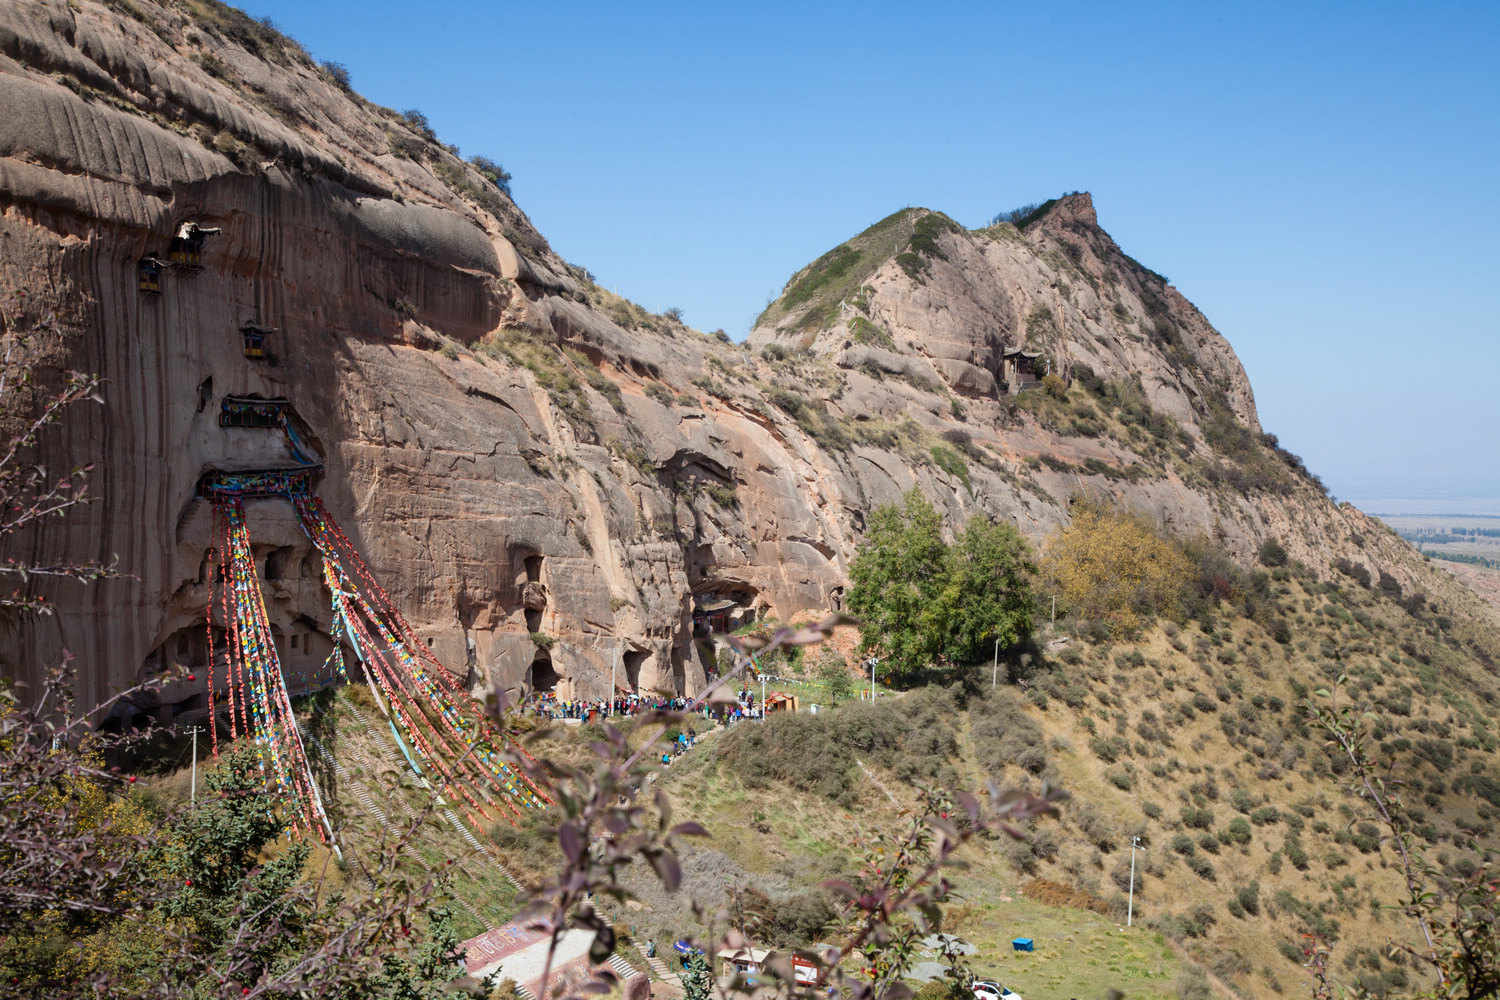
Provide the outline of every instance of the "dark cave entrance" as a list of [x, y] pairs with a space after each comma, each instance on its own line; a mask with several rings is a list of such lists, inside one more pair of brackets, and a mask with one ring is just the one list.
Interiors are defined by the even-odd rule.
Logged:
[[532, 690], [538, 693], [553, 692], [557, 685], [559, 677], [548, 654], [544, 651], [538, 651], [528, 670], [528, 681]]

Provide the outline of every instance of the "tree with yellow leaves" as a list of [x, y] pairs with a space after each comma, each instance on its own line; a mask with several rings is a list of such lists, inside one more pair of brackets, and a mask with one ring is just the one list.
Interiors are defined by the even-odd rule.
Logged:
[[1144, 515], [1120, 506], [1083, 498], [1074, 500], [1071, 523], [1050, 536], [1045, 547], [1043, 572], [1056, 582], [1059, 601], [1068, 611], [1084, 619], [1102, 621], [1114, 638], [1132, 635], [1157, 615], [1171, 615], [1179, 609], [1184, 584], [1190, 579], [1191, 566], [1180, 545]]

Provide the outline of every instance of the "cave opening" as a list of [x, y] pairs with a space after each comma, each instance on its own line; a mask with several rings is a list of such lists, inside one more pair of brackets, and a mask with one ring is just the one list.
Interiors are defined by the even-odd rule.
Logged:
[[533, 691], [539, 693], [549, 693], [555, 691], [559, 678], [549, 655], [544, 651], [539, 650], [528, 669], [528, 683]]
[[624, 654], [623, 659], [626, 681], [632, 691], [639, 690], [640, 675], [641, 667], [649, 655], [647, 651], [629, 651]]

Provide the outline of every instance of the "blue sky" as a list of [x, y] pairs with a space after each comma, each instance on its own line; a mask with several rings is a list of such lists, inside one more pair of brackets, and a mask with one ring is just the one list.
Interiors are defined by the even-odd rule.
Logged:
[[1076, 189], [1092, 191], [1101, 223], [1128, 253], [1169, 278], [1231, 341], [1251, 376], [1263, 421], [1343, 498], [1456, 495], [1500, 499], [1500, 193], [1500, 3], [1053, 3], [897, 4], [529, 3], [252, 0], [244, 9], [273, 19], [320, 58], [345, 63], [359, 92], [384, 105], [423, 110], [443, 140], [499, 160], [513, 173], [515, 198], [560, 254], [654, 311], [678, 305], [691, 325], [741, 336], [794, 270], [900, 206], [922, 204], [975, 227], [1000, 211]]

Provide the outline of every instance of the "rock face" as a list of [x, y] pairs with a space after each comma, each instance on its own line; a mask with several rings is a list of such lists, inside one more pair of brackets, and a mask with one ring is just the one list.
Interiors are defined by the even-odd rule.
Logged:
[[[1067, 196], [1024, 225], [969, 232], [933, 212], [899, 212], [797, 276], [751, 336], [760, 354], [705, 336], [613, 296], [555, 255], [506, 195], [414, 121], [345, 92], [296, 45], [233, 10], [208, 5], [195, 21], [176, 8], [137, 0], [129, 17], [93, 0], [14, 0], [0, 15], [0, 292], [27, 291], [30, 310], [56, 309], [57, 330], [31, 343], [45, 371], [72, 367], [108, 378], [106, 406], [77, 409], [44, 446], [57, 461], [93, 461], [96, 504], [24, 541], [30, 559], [116, 559], [128, 578], [50, 591], [59, 610], [0, 643], [0, 672], [25, 679], [69, 649], [97, 699], [154, 671], [205, 664], [214, 517], [194, 489], [203, 471], [297, 464], [292, 438], [277, 428], [222, 426], [227, 399], [282, 399], [302, 457], [322, 463], [320, 493], [397, 603], [450, 669], [510, 687], [555, 684], [561, 696], [602, 697], [611, 685], [694, 692], [709, 665], [693, 642], [694, 608], [720, 605], [779, 616], [838, 605], [867, 511], [917, 485], [955, 517], [1007, 517], [1036, 540], [1066, 520], [1068, 495], [1081, 490], [1118, 496], [1188, 531], [1215, 532], [1242, 559], [1268, 534], [1313, 566], [1347, 555], [1430, 587], [1405, 545], [1349, 507], [1340, 508], [1261, 439], [1250, 386], [1230, 347], [1177, 291], [1123, 254], [1098, 226], [1088, 195]], [[295, 687], [317, 685], [330, 643], [328, 596], [289, 505], [259, 499], [248, 510], [271, 616]], [[166, 267], [157, 295], [139, 291], [138, 261], [166, 252], [184, 222], [223, 230], [203, 243], [201, 269]], [[1070, 383], [1013, 395], [1006, 351], [1020, 346]], [[201, 705], [203, 681], [168, 687], [155, 711], [164, 719]], [[247, 346], [245, 328], [265, 331], [262, 358]], [[1236, 472], [1254, 461], [1274, 467], [1250, 481]]]

